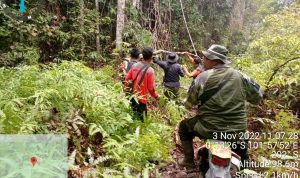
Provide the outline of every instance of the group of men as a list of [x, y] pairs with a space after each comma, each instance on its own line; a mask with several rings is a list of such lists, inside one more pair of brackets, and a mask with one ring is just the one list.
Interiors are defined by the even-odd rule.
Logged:
[[[228, 50], [224, 46], [218, 45], [213, 45], [207, 50], [202, 52], [203, 58], [191, 57], [189, 53], [185, 53], [189, 58], [191, 62], [195, 65], [195, 70], [190, 73], [186, 68], [181, 66], [178, 62], [178, 55], [175, 53], [168, 53], [166, 62], [153, 57], [153, 48], [144, 48], [142, 52], [143, 60], [138, 60], [137, 50], [133, 50], [131, 53], [132, 60], [127, 65], [127, 72], [124, 84], [127, 89], [131, 87], [134, 92], [138, 94], [138, 101], [132, 98], [131, 102], [133, 110], [142, 121], [147, 113], [148, 92], [155, 100], [159, 100], [159, 96], [154, 87], [154, 69], [149, 65], [153, 62], [157, 64], [163, 69], [165, 74], [163, 81], [166, 90], [165, 94], [167, 97], [178, 96], [179, 82], [180, 76], [186, 76], [195, 78], [189, 88], [184, 104], [188, 108], [194, 106], [198, 106], [197, 115], [194, 117], [182, 120], [179, 125], [179, 134], [182, 144], [184, 158], [179, 161], [179, 165], [187, 167], [194, 167], [194, 154], [192, 141], [195, 136], [205, 139], [212, 139], [214, 133], [234, 133], [245, 132], [247, 127], [246, 110], [246, 101], [256, 105], [262, 100], [263, 92], [260, 86], [253, 80], [239, 71], [229, 66]], [[239, 146], [232, 150], [241, 156], [242, 161], [248, 159], [247, 149], [241, 149]], [[128, 85], [132, 82], [131, 86]]]
[[[178, 63], [179, 56], [175, 53], [169, 53], [166, 57], [166, 61], [162, 60], [157, 57], [153, 57], [153, 51], [151, 48], [143, 49], [152, 51], [152, 60], [150, 63], [154, 63], [161, 67], [164, 71], [163, 83], [164, 87], [164, 95], [168, 98], [177, 98], [179, 95], [180, 82], [180, 77], [185, 77], [183, 76], [191, 77], [195, 79], [200, 73], [204, 71], [204, 70], [201, 64], [201, 60], [199, 57], [193, 58], [190, 53], [186, 52], [184, 54], [188, 57], [190, 62], [194, 65], [194, 70], [190, 73], [187, 68]], [[142, 53], [141, 55], [137, 48], [133, 48], [130, 53], [130, 61], [123, 61], [120, 67], [122, 71], [122, 76], [129, 76], [128, 80], [141, 81], [147, 80], [147, 75], [152, 76], [148, 74], [150, 73], [145, 72], [145, 77], [141, 73], [140, 78], [137, 74], [142, 71], [147, 71], [149, 70], [145, 68], [142, 70], [139, 67], [147, 65], [147, 60], [144, 60], [145, 65], [141, 65], [144, 58]], [[138, 62], [142, 62], [140, 64], [134, 67], [136, 74], [133, 75], [128, 75], [130, 70], [132, 66]], [[141, 98], [140, 100], [144, 105], [145, 99], [141, 96], [146, 92], [137, 92]], [[139, 88], [145, 86], [143, 81], [141, 82], [142, 86], [138, 85], [139, 87], [134, 86], [134, 89]], [[124, 83], [125, 85], [127, 80], [124, 77]], [[139, 104], [133, 101], [134, 105]], [[139, 118], [143, 121], [143, 116]], [[151, 86], [155, 84], [153, 83], [148, 85]], [[133, 76], [137, 76], [136, 80]], [[149, 71], [152, 71], [150, 67]], [[142, 116], [141, 112], [139, 115]], [[140, 70], [135, 70], [138, 68]], [[127, 89], [129, 87], [126, 85]], [[149, 94], [151, 90], [149, 89]], [[144, 91], [146, 91], [144, 87]]]

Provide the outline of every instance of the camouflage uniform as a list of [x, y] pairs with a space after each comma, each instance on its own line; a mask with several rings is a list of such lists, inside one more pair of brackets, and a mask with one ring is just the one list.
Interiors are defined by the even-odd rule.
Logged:
[[[247, 126], [246, 109], [246, 101], [256, 105], [263, 98], [263, 92], [260, 86], [254, 81], [244, 74], [232, 68], [226, 64], [218, 64], [213, 68], [202, 73], [195, 79], [189, 89], [187, 98], [184, 104], [188, 107], [194, 105], [198, 105], [198, 112], [196, 116], [182, 121], [179, 126], [179, 133], [181, 141], [185, 141], [192, 140], [194, 136], [206, 139], [212, 139], [214, 136], [214, 132], [232, 133], [245, 132]], [[247, 150], [232, 150], [234, 151], [245, 159]], [[213, 92], [210, 98], [205, 98], [209, 92]], [[216, 90], [221, 83], [223, 83], [222, 87]]]

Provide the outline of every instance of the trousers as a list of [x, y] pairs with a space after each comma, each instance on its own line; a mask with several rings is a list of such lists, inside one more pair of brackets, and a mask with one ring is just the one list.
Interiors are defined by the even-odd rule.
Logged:
[[[188, 118], [180, 122], [179, 127], [179, 134], [181, 141], [187, 141], [194, 140], [192, 139], [196, 136], [200, 138], [201, 139], [213, 139], [211, 138], [205, 138], [198, 133], [194, 128], [197, 122], [199, 122], [201, 118], [201, 116], [197, 115], [197, 116], [190, 118]], [[234, 144], [231, 144], [231, 150], [240, 156], [242, 162], [245, 161], [249, 160], [248, 149], [248, 142], [247, 140], [243, 140], [244, 143], [238, 142], [231, 140], [221, 139], [217, 139], [220, 140], [228, 142], [235, 142], [235, 146], [233, 147]]]
[[144, 117], [147, 116], [147, 105], [143, 103], [139, 102], [137, 102], [133, 97], [131, 100], [131, 106], [134, 113], [134, 117], [142, 121], [143, 123], [144, 121]]

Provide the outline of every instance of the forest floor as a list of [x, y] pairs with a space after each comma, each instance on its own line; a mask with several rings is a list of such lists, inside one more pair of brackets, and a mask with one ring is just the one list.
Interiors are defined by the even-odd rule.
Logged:
[[[196, 165], [196, 169], [187, 169], [178, 165], [178, 160], [182, 158], [183, 158], [182, 150], [179, 145], [176, 145], [176, 148], [170, 151], [170, 155], [171, 154], [174, 161], [175, 162], [172, 162], [165, 167], [160, 169], [161, 176], [164, 178], [201, 178], [202, 176], [199, 169], [200, 163], [196, 159], [195, 163]], [[194, 149], [196, 153], [197, 148], [199, 148], [202, 144], [198, 139], [196, 143], [194, 140]]]
[[[160, 173], [163, 178], [203, 178], [203, 176], [199, 169], [200, 165], [200, 162], [198, 156], [197, 156], [199, 148], [204, 145], [204, 141], [197, 138], [194, 138], [193, 142], [195, 159], [196, 169], [187, 169], [183, 167], [180, 167], [178, 164], [179, 159], [183, 158], [183, 156], [180, 140], [178, 135], [178, 131], [177, 126], [175, 130], [174, 129], [173, 139], [176, 144], [176, 147], [170, 151], [173, 161], [166, 166], [160, 169]], [[251, 131], [255, 131], [260, 130], [263, 126], [259, 123], [254, 121], [250, 118], [248, 122], [248, 130]], [[191, 114], [196, 114], [194, 109], [193, 111], [192, 109]], [[251, 153], [249, 155], [251, 160], [252, 155], [251, 154]]]
[[[185, 168], [178, 165], [178, 160], [183, 157], [180, 141], [178, 134], [178, 128], [176, 127], [173, 133], [173, 138], [171, 138], [175, 143], [173, 147], [168, 151], [173, 161], [167, 162], [157, 162], [156, 170], [159, 170], [160, 177], [165, 178], [203, 178], [202, 174], [199, 169], [200, 165], [199, 161], [196, 160], [197, 169], [189, 170]], [[255, 119], [255, 117], [270, 118], [274, 118], [275, 113], [273, 111], [263, 107], [258, 110], [250, 110], [248, 113], [248, 126], [247, 130], [251, 132], [261, 132], [267, 126], [258, 119]], [[194, 150], [196, 154], [198, 150], [204, 143], [204, 142], [198, 139], [194, 139]], [[166, 112], [164, 107], [160, 108], [156, 103], [150, 103], [148, 110], [163, 110], [162, 113], [165, 111]], [[92, 142], [100, 146], [103, 140], [103, 138], [101, 134], [96, 136]], [[171, 123], [171, 119], [167, 115], [163, 115], [162, 119], [171, 126], [175, 128], [175, 122]], [[197, 113], [197, 109], [193, 107], [193, 109], [185, 113], [188, 117], [192, 117]], [[251, 160], [257, 160], [257, 156], [255, 154], [255, 150], [249, 150], [249, 155]], [[186, 91], [188, 86], [191, 82], [186, 79], [182, 81], [182, 82], [185, 87], [182, 91], [183, 94], [185, 89]], [[84, 166], [79, 168], [81, 171], [85, 170], [94, 169], [91, 167], [86, 167]], [[103, 147], [99, 146], [97, 149], [99, 153], [103, 153]], [[159, 83], [157, 82], [158, 89], [159, 93], [163, 93]], [[119, 82], [119, 76], [116, 75], [112, 78], [118, 82]], [[156, 74], [158, 74], [158, 78], [162, 78], [162, 72], [160, 71]], [[155, 178], [154, 171], [150, 177]], [[85, 127], [82, 133], [87, 133], [86, 129]], [[69, 152], [72, 152], [73, 148], [71, 146]], [[83, 142], [82, 145], [89, 145]], [[177, 122], [179, 123], [179, 119]], [[72, 135], [76, 135], [75, 133]], [[85, 134], [83, 135], [89, 135]], [[88, 140], [88, 138], [85, 139]]]
[[[160, 169], [160, 173], [163, 178], [202, 178], [202, 175], [199, 169], [200, 165], [200, 161], [196, 159], [195, 161], [196, 167], [196, 169], [187, 169], [178, 165], [179, 158], [180, 159], [184, 157], [182, 151], [180, 139], [178, 133], [178, 125], [177, 125], [173, 133], [173, 142], [174, 140], [176, 147], [171, 150], [170, 151], [170, 155], [172, 156], [173, 162], [170, 163], [166, 166]], [[194, 151], [194, 155], [198, 154], [197, 153], [198, 148], [199, 148], [204, 145], [204, 141], [197, 138], [196, 137], [193, 141]], [[197, 108], [194, 108], [190, 110], [188, 115], [191, 117], [196, 115], [197, 111]]]

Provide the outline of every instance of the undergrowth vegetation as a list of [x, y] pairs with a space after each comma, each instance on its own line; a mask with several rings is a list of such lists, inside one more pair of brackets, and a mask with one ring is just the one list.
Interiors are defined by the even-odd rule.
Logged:
[[[100, 173], [107, 176], [110, 175], [137, 174], [142, 172], [147, 167], [154, 168], [154, 165], [164, 161], [170, 160], [169, 150], [172, 145], [171, 136], [173, 128], [169, 125], [167, 121], [161, 120], [163, 114], [162, 111], [152, 110], [148, 119], [143, 123], [132, 118], [131, 110], [128, 99], [124, 95], [121, 83], [116, 82], [111, 79], [114, 72], [113, 67], [105, 67], [98, 71], [94, 71], [79, 62], [64, 62], [59, 65], [43, 65], [21, 66], [14, 68], [0, 68], [0, 83], [1, 87], [0, 110], [0, 132], [7, 134], [22, 134], [69, 133], [69, 152], [76, 155], [70, 155], [72, 161], [70, 162], [75, 168], [82, 164], [93, 168], [97, 165]], [[180, 110], [173, 110], [170, 116], [174, 122], [180, 119]], [[94, 161], [90, 162], [91, 153], [93, 153]], [[170, 103], [170, 108], [176, 103]], [[98, 164], [93, 164], [96, 159]]]
[[[155, 86], [161, 96], [160, 102], [156, 103], [150, 99], [148, 110], [148, 117], [143, 124], [134, 118], [129, 101], [123, 92], [122, 82], [116, 80], [117, 73], [114, 67], [107, 65], [118, 62], [113, 59], [102, 61], [106, 66], [98, 70], [94, 70], [85, 66], [83, 62], [65, 61], [82, 59], [89, 61], [99, 62], [100, 54], [87, 46], [94, 44], [93, 39], [86, 45], [87, 51], [81, 51], [82, 39], [93, 36], [95, 28], [94, 21], [95, 12], [89, 10], [85, 17], [86, 25], [80, 29], [79, 19], [75, 20], [71, 29], [77, 29], [75, 37], [64, 29], [67, 22], [62, 19], [61, 26], [54, 25], [50, 26], [51, 16], [35, 20], [33, 24], [28, 24], [22, 27], [16, 22], [6, 17], [0, 17], [1, 24], [7, 24], [0, 29], [1, 44], [8, 44], [0, 55], [0, 66], [7, 66], [0, 68], [0, 134], [68, 134], [68, 146], [70, 174], [76, 174], [77, 170], [85, 170], [85, 174], [98, 177], [159, 177], [159, 166], [172, 161], [170, 150], [174, 148], [172, 137], [175, 127], [188, 113], [181, 104], [193, 79], [181, 78], [181, 97], [176, 101], [170, 101], [163, 97], [163, 72], [159, 67], [155, 67], [156, 82]], [[299, 150], [284, 146], [276, 143], [299, 143], [300, 127], [299, 123], [300, 93], [300, 30], [299, 2], [275, 14], [268, 15], [256, 28], [250, 41], [245, 53], [240, 56], [232, 56], [232, 62], [235, 67], [250, 76], [259, 83], [266, 92], [266, 99], [258, 106], [249, 106], [248, 129], [254, 132], [267, 133], [272, 135], [283, 132], [288, 133], [283, 137], [276, 139], [268, 137], [259, 141], [269, 144], [269, 147], [250, 148], [251, 158], [258, 161], [267, 160], [299, 161]], [[133, 21], [125, 27], [124, 38], [133, 43], [139, 42], [136, 46], [141, 47], [152, 42], [152, 37], [149, 31], [143, 28]], [[260, 171], [271, 172], [279, 172], [299, 170], [299, 167], [279, 167], [274, 166]], [[100, 37], [105, 47], [103, 51], [108, 50], [110, 37], [107, 29]], [[102, 26], [109, 25], [112, 19], [103, 17], [100, 22]], [[70, 10], [72, 16], [78, 17], [74, 8], [79, 4], [74, 4]], [[56, 58], [63, 61], [58, 65], [49, 62]], [[28, 36], [23, 36], [18, 33], [23, 27]], [[181, 57], [179, 62], [185, 64], [188, 60]], [[178, 40], [171, 40], [179, 44], [186, 41]], [[59, 47], [59, 51], [52, 51], [47, 49], [55, 49]], [[13, 40], [20, 38], [19, 43]], [[82, 33], [91, 29], [90, 33]], [[44, 61], [49, 64], [39, 64]]]
[[[256, 148], [252, 148], [251, 152], [254, 160], [260, 161], [281, 160], [283, 165], [272, 166], [259, 171], [272, 174], [272, 172], [285, 173], [295, 171], [299, 171], [299, 165], [296, 164], [287, 166], [282, 166], [292, 162], [299, 163], [299, 148], [293, 146], [299, 144], [300, 126], [299, 124], [300, 92], [300, 35], [299, 26], [300, 22], [299, 9], [299, 4], [294, 4], [294, 6], [272, 15], [268, 15], [254, 33], [253, 40], [249, 45], [248, 49], [245, 55], [237, 60], [235, 64], [239, 69], [253, 77], [266, 90], [266, 97], [263, 103], [259, 106], [251, 109], [249, 116], [251, 131], [257, 131], [261, 133], [269, 134], [270, 136], [259, 141], [269, 145]], [[259, 140], [251, 140], [256, 142]]]

